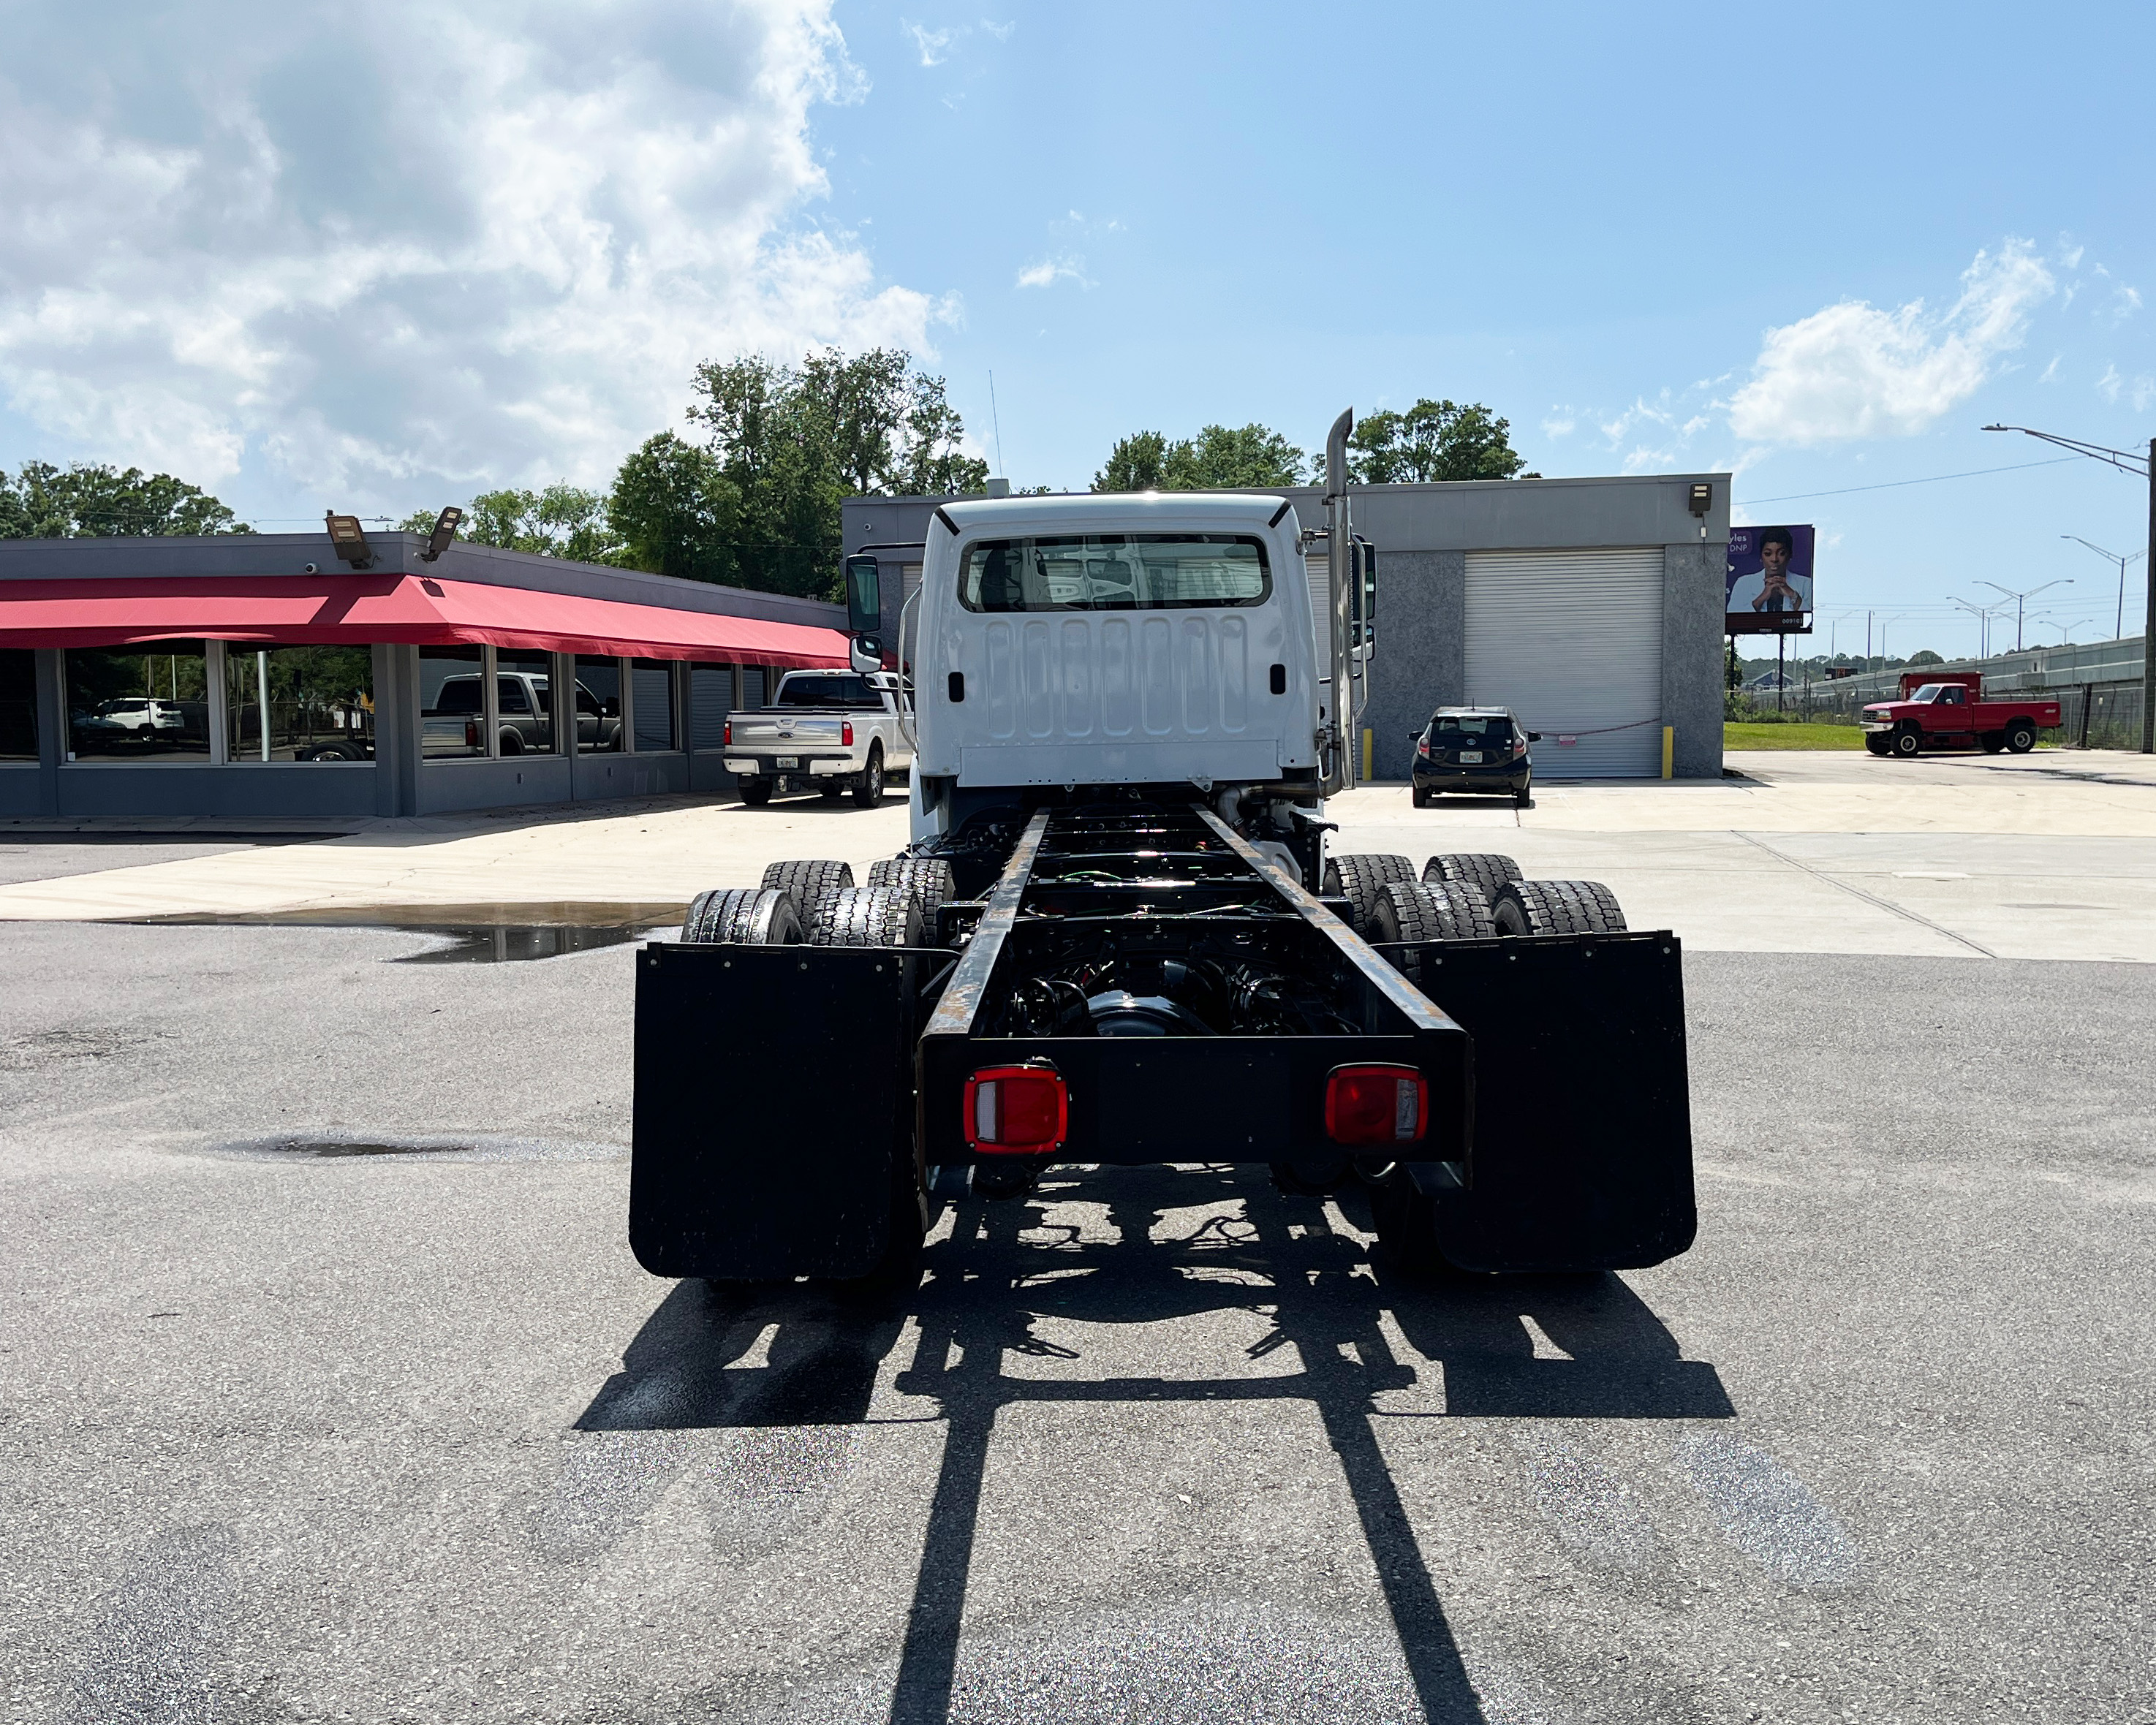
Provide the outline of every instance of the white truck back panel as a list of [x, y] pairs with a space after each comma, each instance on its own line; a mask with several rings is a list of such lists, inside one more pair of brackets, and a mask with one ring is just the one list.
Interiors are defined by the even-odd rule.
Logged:
[[[1315, 677], [1310, 601], [1294, 514], [1276, 498], [1169, 494], [1028, 499], [945, 506], [960, 535], [932, 524], [924, 569], [919, 649], [913, 654], [922, 716], [921, 771], [974, 785], [1271, 780], [1286, 768], [1314, 766]], [[983, 540], [1041, 539], [1137, 532], [1225, 534], [1258, 539], [1271, 586], [1259, 603], [1144, 608], [968, 610], [958, 594], [966, 547]], [[964, 700], [949, 700], [951, 673], [963, 676]], [[1271, 666], [1284, 666], [1286, 688], [1272, 693]]]

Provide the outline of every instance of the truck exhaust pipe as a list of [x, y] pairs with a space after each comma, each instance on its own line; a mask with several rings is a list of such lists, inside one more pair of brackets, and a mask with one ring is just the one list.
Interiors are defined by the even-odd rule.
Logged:
[[1325, 763], [1324, 788], [1328, 795], [1352, 787], [1355, 781], [1352, 665], [1353, 639], [1351, 587], [1354, 576], [1351, 510], [1348, 490], [1347, 443], [1354, 422], [1352, 408], [1342, 411], [1327, 434], [1325, 459], [1325, 503], [1327, 525], [1327, 567], [1331, 616], [1331, 694], [1325, 729], [1330, 739], [1330, 759]]

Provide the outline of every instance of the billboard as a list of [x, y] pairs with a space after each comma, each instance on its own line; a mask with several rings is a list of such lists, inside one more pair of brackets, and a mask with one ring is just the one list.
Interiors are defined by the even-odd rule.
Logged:
[[1727, 553], [1725, 632], [1731, 634], [1758, 633], [1810, 633], [1814, 607], [1814, 527], [1807, 525], [1732, 526]]

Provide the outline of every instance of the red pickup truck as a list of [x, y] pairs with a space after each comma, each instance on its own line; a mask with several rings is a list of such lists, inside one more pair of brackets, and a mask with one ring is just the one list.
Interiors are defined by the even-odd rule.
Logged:
[[1866, 747], [1873, 754], [1915, 757], [1925, 749], [1981, 748], [1987, 752], [2026, 752], [2035, 746], [2039, 727], [2056, 726], [2061, 722], [2060, 703], [2054, 700], [1984, 700], [1979, 674], [1913, 671], [1902, 675], [1900, 700], [1864, 706], [1860, 718]]

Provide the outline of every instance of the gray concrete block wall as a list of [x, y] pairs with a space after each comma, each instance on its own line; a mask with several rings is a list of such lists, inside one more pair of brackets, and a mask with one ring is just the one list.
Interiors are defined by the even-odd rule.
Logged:
[[1466, 553], [1460, 551], [1407, 551], [1379, 554], [1378, 653], [1368, 671], [1369, 693], [1362, 726], [1373, 732], [1373, 778], [1378, 780], [1405, 780], [1414, 757], [1409, 733], [1420, 732], [1435, 706], [1463, 699]]
[[1711, 539], [1666, 547], [1662, 673], [1664, 723], [1674, 728], [1673, 773], [1677, 778], [1719, 778], [1722, 763], [1722, 620], [1726, 599], [1727, 539]]

